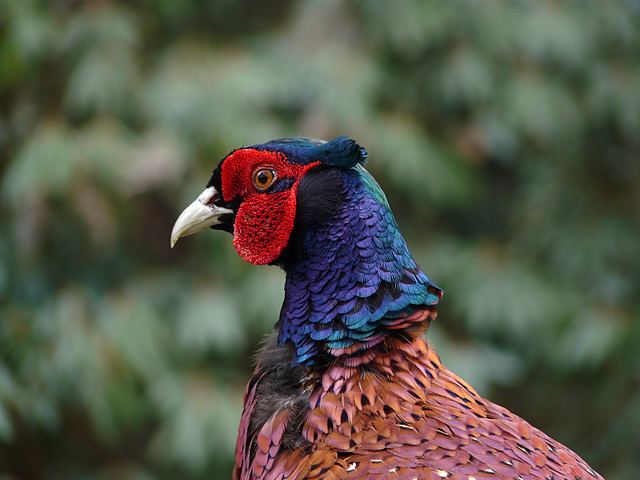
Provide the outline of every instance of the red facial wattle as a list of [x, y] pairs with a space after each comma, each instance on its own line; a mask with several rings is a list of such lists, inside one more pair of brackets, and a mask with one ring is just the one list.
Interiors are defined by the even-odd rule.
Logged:
[[[252, 149], [240, 149], [232, 153], [222, 164], [222, 192], [225, 202], [240, 197], [242, 201], [236, 215], [234, 227], [234, 245], [239, 254], [245, 261], [259, 265], [273, 263], [280, 255], [286, 246], [294, 224], [296, 209], [296, 199], [298, 183], [306, 171], [318, 164], [301, 165], [289, 163], [283, 154], [279, 153]], [[275, 173], [273, 188], [262, 192], [253, 181], [255, 172], [265, 168]], [[287, 186], [278, 192], [278, 184]]]

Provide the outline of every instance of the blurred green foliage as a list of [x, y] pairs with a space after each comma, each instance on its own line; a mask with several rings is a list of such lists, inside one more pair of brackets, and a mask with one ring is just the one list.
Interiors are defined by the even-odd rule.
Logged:
[[640, 5], [635, 0], [602, 2], [361, 1], [77, 0], [0, 0], [0, 474], [17, 479], [181, 479], [229, 478], [243, 388], [250, 373], [252, 352], [278, 316], [284, 276], [276, 269], [244, 265], [224, 233], [205, 233], [185, 239], [171, 252], [168, 238], [174, 218], [203, 188], [214, 165], [233, 148], [284, 136], [353, 137], [370, 151], [369, 168], [384, 187], [414, 254], [429, 276], [447, 292], [429, 337], [448, 365], [489, 396], [573, 448], [609, 479], [633, 479], [640, 469]]

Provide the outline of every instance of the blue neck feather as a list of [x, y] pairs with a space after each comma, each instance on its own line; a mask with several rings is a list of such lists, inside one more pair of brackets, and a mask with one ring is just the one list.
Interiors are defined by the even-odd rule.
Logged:
[[306, 229], [299, 245], [297, 260], [286, 266], [285, 297], [280, 316], [279, 343], [294, 342], [296, 354], [295, 363], [312, 365], [320, 353], [358, 352], [380, 341], [387, 333], [387, 328], [414, 311], [438, 303], [441, 291], [432, 284], [412, 258], [389, 207], [384, 194], [376, 182], [359, 164], [354, 168], [341, 170], [343, 203], [334, 216], [322, 224]]

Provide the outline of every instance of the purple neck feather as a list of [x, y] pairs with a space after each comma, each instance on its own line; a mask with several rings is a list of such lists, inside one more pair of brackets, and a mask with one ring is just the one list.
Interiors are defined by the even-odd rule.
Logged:
[[417, 309], [436, 304], [440, 298], [441, 292], [426, 276], [413, 260], [402, 237], [382, 191], [375, 181], [361, 166], [354, 169], [341, 170], [343, 202], [337, 212], [327, 221], [306, 230], [300, 242], [296, 261], [286, 265], [285, 297], [279, 320], [279, 343], [293, 342], [296, 352], [294, 364], [314, 365], [320, 355], [358, 352], [378, 343], [387, 335], [387, 328]]

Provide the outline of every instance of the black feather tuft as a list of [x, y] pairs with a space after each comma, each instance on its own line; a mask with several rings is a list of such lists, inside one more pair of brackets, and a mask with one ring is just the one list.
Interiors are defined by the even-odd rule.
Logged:
[[250, 427], [250, 432], [258, 432], [262, 427], [277, 411], [287, 409], [291, 411], [292, 417], [282, 439], [282, 443], [290, 448], [299, 448], [309, 442], [303, 438], [301, 425], [309, 409], [309, 397], [310, 393], [305, 384], [311, 372], [309, 368], [298, 365], [294, 367], [293, 360], [295, 352], [293, 345], [277, 346], [277, 332], [266, 337], [264, 344], [258, 354], [258, 369], [255, 375], [262, 378], [256, 391], [256, 398], [261, 399], [255, 405]]
[[297, 193], [296, 222], [301, 228], [305, 228], [324, 223], [335, 215], [339, 210], [343, 203], [342, 194], [343, 182], [339, 173], [336, 169], [325, 165], [320, 165], [309, 170], [299, 183]]
[[335, 216], [342, 206], [343, 200], [342, 190], [343, 184], [340, 173], [336, 168], [325, 164], [321, 164], [309, 170], [299, 183], [297, 192], [296, 215], [292, 232], [287, 246], [278, 259], [276, 263], [282, 265], [298, 260], [296, 254], [305, 234], [321, 225]]

